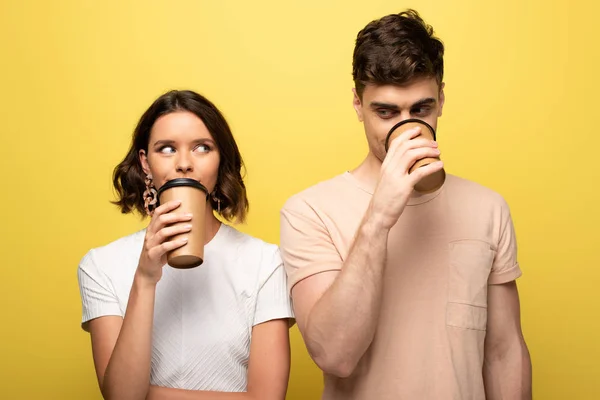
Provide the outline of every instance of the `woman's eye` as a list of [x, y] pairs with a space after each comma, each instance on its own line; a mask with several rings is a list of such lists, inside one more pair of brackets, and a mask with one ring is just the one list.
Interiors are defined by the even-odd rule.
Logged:
[[209, 152], [211, 150], [209, 146], [204, 144], [200, 144], [202, 145], [198, 145], [196, 148], [197, 151], [205, 153], [205, 152]]
[[162, 153], [169, 154], [174, 152], [176, 150], [171, 146], [164, 146], [159, 149], [159, 152]]

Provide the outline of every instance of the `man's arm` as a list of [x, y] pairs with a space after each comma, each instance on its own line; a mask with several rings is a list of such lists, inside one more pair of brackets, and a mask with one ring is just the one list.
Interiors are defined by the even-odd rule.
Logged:
[[291, 291], [296, 319], [309, 353], [317, 365], [326, 373], [340, 377], [346, 377], [350, 375], [373, 339], [381, 301], [382, 281], [389, 230], [384, 230], [373, 217], [368, 213], [359, 229], [358, 234], [341, 271], [329, 271], [314, 275], [297, 283]]
[[520, 319], [520, 306], [516, 282], [512, 281], [508, 283], [488, 286], [488, 321], [485, 345], [484, 377], [486, 396], [488, 400], [504, 399], [527, 400], [532, 399], [532, 368], [529, 353], [522, 333]]
[[420, 133], [418, 129], [406, 131], [394, 141], [382, 165], [379, 180], [368, 208], [359, 227], [346, 259], [342, 265], [332, 265], [337, 251], [320, 219], [314, 216], [306, 216], [313, 210], [283, 210], [281, 246], [287, 269], [305, 268], [318, 272], [305, 278], [294, 285], [291, 292], [296, 319], [309, 353], [318, 366], [327, 374], [343, 377], [350, 376], [373, 339], [379, 315], [389, 232], [399, 219], [416, 183], [424, 177], [440, 170], [443, 163], [434, 163], [418, 169], [410, 175], [407, 171], [418, 159], [440, 155], [436, 144], [426, 139], [414, 138]]

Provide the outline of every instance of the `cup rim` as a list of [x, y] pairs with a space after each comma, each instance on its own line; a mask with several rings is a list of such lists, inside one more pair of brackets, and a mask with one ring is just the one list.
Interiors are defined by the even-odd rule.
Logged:
[[208, 189], [203, 185], [195, 179], [187, 178], [176, 178], [166, 182], [159, 188], [157, 192], [157, 197], [159, 201], [161, 194], [165, 191], [172, 188], [177, 187], [184, 187], [182, 186], [192, 187], [204, 191], [208, 198]]
[[422, 124], [426, 126], [432, 133], [434, 141], [436, 140], [436, 133], [434, 128], [426, 122], [420, 119], [415, 118], [412, 118], [401, 121], [393, 126], [389, 131], [386, 137], [385, 144], [385, 151], [387, 152], [389, 148], [389, 141], [392, 134], [397, 128], [407, 123], [414, 122]]

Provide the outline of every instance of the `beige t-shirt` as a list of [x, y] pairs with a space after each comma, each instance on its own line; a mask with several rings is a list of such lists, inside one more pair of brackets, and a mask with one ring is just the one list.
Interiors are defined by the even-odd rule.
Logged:
[[[520, 277], [514, 229], [508, 206], [501, 196], [482, 186], [449, 174], [444, 185], [438, 192], [424, 195], [414, 194], [389, 236], [381, 312], [373, 342], [350, 377], [343, 379], [325, 375], [324, 400], [455, 400], [485, 400], [482, 371], [487, 320], [487, 285], [506, 283]], [[321, 272], [341, 269], [360, 223], [373, 195], [347, 172], [305, 190], [289, 199], [281, 211], [281, 249], [290, 289], [299, 281]]]

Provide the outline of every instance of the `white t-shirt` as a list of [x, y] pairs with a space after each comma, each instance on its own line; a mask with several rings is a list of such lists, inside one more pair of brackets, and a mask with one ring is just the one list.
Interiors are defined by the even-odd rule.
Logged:
[[[205, 247], [205, 262], [200, 266], [186, 271], [164, 266], [162, 277], [156, 287], [151, 368], [151, 385], [192, 390], [203, 390], [237, 392], [245, 391], [247, 386], [247, 372], [252, 326], [274, 319], [293, 318], [289, 295], [286, 289], [286, 277], [278, 247], [242, 233], [223, 223], [216, 235]], [[82, 327], [87, 330], [86, 322], [98, 317], [112, 315], [124, 317], [145, 234], [143, 230], [101, 247], [90, 250], [79, 263], [78, 276], [83, 308]]]

